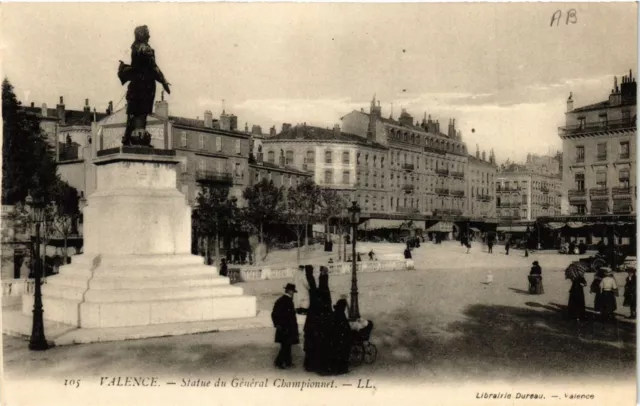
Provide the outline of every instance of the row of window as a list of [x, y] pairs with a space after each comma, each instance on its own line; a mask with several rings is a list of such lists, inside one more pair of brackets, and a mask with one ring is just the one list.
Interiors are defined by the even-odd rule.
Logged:
[[254, 182], [255, 184], [259, 183], [262, 179], [266, 179], [269, 181], [273, 181], [276, 187], [296, 187], [300, 183], [302, 178], [291, 174], [275, 173], [268, 171], [257, 171], [254, 175]]
[[[607, 146], [607, 141], [602, 143], [598, 143], [596, 147], [596, 161], [602, 161], [607, 160], [608, 155]], [[630, 145], [629, 141], [621, 141], [619, 144], [619, 151], [618, 149], [620, 159], [628, 159], [630, 156]], [[576, 162], [584, 162], [585, 158], [585, 146], [576, 146], [575, 157]]]
[[[402, 198], [396, 197], [388, 197], [389, 206], [390, 210], [395, 211], [410, 211], [413, 209], [420, 211], [430, 211], [440, 209], [447, 209], [464, 210], [464, 199], [458, 199], [429, 198], [421, 199], [418, 197], [406, 197]], [[349, 200], [357, 200], [363, 211], [367, 212], [371, 211], [375, 212], [380, 211], [384, 211], [385, 204], [388, 198], [383, 196], [357, 195], [357, 197], [352, 196]]]
[[[222, 136], [213, 136], [208, 134], [198, 133], [198, 146], [200, 150], [207, 150], [205, 134], [214, 139], [214, 147], [213, 152], [223, 152]], [[186, 131], [181, 131], [181, 147], [188, 148], [189, 144], [189, 136], [190, 134]], [[240, 156], [241, 152], [241, 140], [236, 138], [235, 143], [235, 148], [234, 153]]]
[[[628, 168], [623, 168], [618, 171], [618, 187], [629, 188], [630, 186], [630, 172]], [[596, 187], [603, 188], [607, 188], [607, 171], [601, 170], [596, 172]], [[576, 173], [574, 176], [574, 180], [576, 189], [581, 191], [585, 189], [585, 173]]]
[[420, 146], [424, 146], [461, 154], [466, 154], [466, 149], [464, 145], [454, 142], [442, 139], [432, 137], [424, 136], [424, 138], [419, 134], [410, 133], [405, 131], [389, 128], [389, 134], [391, 139], [402, 141]]

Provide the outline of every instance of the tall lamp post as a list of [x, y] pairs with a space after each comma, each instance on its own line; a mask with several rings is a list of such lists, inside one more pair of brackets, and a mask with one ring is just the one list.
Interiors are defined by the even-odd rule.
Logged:
[[360, 212], [361, 210], [356, 201], [352, 201], [352, 205], [349, 209], [351, 223], [353, 228], [352, 245], [352, 272], [351, 295], [351, 304], [349, 310], [349, 319], [353, 321], [360, 318], [358, 299], [357, 274], [356, 242], [357, 228], [360, 218]]
[[42, 266], [39, 254], [40, 248], [40, 224], [44, 221], [45, 213], [45, 207], [42, 199], [35, 199], [29, 194], [25, 201], [27, 208], [31, 215], [32, 220], [35, 224], [35, 230], [36, 236], [35, 245], [32, 249], [34, 262], [34, 269], [35, 281], [32, 331], [29, 345], [29, 349], [33, 351], [43, 351], [48, 349], [49, 347], [45, 337], [43, 315], [42, 295], [41, 288], [43, 267]]

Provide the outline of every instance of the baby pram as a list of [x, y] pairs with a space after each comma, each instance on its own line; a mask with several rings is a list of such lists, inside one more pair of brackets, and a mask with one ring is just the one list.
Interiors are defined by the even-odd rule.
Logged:
[[375, 362], [377, 358], [377, 349], [375, 345], [369, 341], [373, 327], [373, 322], [369, 319], [367, 326], [359, 330], [352, 330], [352, 342], [350, 356], [350, 365], [357, 366], [361, 365], [363, 361], [368, 364], [371, 364]]

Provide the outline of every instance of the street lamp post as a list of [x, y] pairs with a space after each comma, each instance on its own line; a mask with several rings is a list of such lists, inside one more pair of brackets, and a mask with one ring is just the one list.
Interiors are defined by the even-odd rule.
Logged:
[[32, 220], [35, 224], [35, 231], [36, 235], [35, 246], [37, 248], [32, 248], [34, 263], [35, 286], [34, 291], [34, 305], [33, 312], [32, 331], [29, 345], [29, 349], [33, 351], [43, 351], [48, 349], [49, 347], [45, 337], [43, 315], [42, 294], [41, 290], [42, 276], [42, 266], [39, 254], [40, 246], [40, 223], [44, 220], [45, 210], [43, 203], [40, 199], [34, 200], [29, 194], [26, 199], [26, 204], [32, 216]]
[[360, 208], [354, 200], [349, 210], [350, 214], [350, 220], [353, 228], [352, 245], [352, 267], [351, 300], [351, 304], [349, 310], [349, 319], [353, 321], [360, 318], [358, 299], [357, 274], [357, 269], [356, 242], [357, 228], [360, 218]]

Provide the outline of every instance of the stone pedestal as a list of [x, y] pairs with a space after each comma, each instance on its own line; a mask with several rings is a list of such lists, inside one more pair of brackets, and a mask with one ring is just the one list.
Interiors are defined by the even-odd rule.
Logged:
[[[256, 316], [256, 297], [243, 295], [242, 288], [231, 286], [228, 278], [219, 276], [216, 268], [204, 265], [202, 257], [190, 255], [191, 241], [191, 210], [184, 196], [176, 189], [176, 165], [181, 161], [173, 155], [151, 155], [148, 149], [131, 148], [129, 153], [120, 151], [96, 159], [97, 187], [84, 210], [84, 254], [73, 257], [72, 264], [61, 267], [58, 275], [49, 277], [43, 289], [44, 318], [84, 328], [121, 327], [251, 317]], [[23, 313], [31, 314], [34, 298], [26, 294], [23, 298]]]

